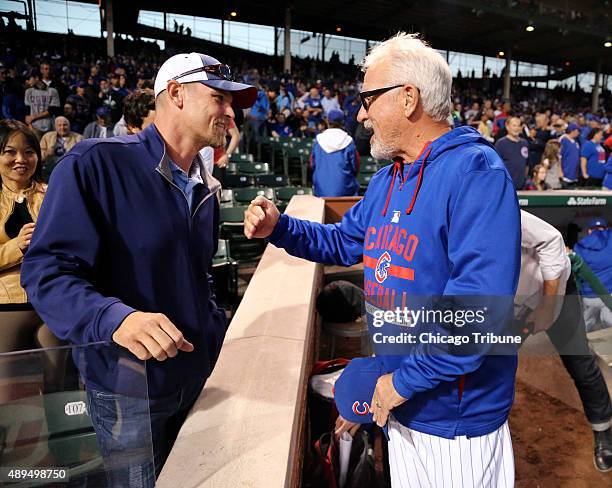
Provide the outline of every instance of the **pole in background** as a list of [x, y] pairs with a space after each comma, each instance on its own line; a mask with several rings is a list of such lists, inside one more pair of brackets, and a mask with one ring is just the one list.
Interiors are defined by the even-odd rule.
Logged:
[[285, 13], [285, 19], [284, 42], [284, 72], [291, 72], [291, 9], [287, 5]]
[[112, 0], [105, 0], [105, 20], [107, 36], [107, 57], [115, 57], [114, 40], [114, 28], [113, 9], [113, 5]]

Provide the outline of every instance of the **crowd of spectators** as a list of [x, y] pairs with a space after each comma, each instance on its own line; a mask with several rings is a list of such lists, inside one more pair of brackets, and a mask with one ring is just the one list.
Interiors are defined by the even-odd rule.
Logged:
[[[185, 51], [185, 46], [167, 47], [163, 53], [156, 43], [117, 39], [118, 56], [106, 58], [100, 40], [37, 33], [36, 38], [24, 32], [0, 42], [0, 99], [3, 118], [22, 121], [30, 126], [41, 139], [44, 160], [57, 160], [82, 138], [109, 137], [126, 134], [151, 121], [143, 120], [129, 128], [123, 113], [135, 111], [133, 105], [149, 104], [152, 114], [155, 107], [152, 98], [142, 99], [141, 94], [151, 94], [154, 74], [163, 60], [178, 50]], [[559, 86], [552, 91], [517, 85], [512, 87], [512, 103], [502, 98], [501, 78], [494, 76], [481, 79], [460, 77], [455, 80], [453, 95], [452, 126], [473, 126], [497, 148], [507, 165], [517, 189], [571, 188], [576, 186], [611, 187], [612, 169], [609, 154], [612, 149], [610, 122], [612, 99], [609, 92], [602, 93], [602, 109], [597, 113], [589, 113], [589, 95]], [[252, 53], [245, 57], [245, 51], [211, 44], [206, 50], [215, 56], [215, 50], [224, 49], [222, 59], [229, 59], [237, 78], [260, 88], [257, 101], [250, 111], [237, 114], [236, 123], [242, 135], [240, 146], [242, 151], [253, 152], [263, 136], [314, 137], [328, 128], [327, 113], [339, 109], [345, 113], [344, 130], [354, 138], [357, 150], [362, 155], [369, 154], [370, 132], [355, 120], [361, 105], [358, 94], [361, 88], [357, 68], [351, 64], [341, 64], [336, 56], [332, 62], [323, 63], [311, 58], [294, 60], [294, 72], [282, 74], [278, 58]]]

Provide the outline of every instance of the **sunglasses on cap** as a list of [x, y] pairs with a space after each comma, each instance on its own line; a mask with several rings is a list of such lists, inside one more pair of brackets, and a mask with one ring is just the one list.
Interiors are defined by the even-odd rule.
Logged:
[[216, 76], [221, 79], [229, 81], [234, 81], [234, 78], [229, 67], [224, 64], [219, 64], [215, 65], [211, 65], [199, 67], [185, 72], [170, 79], [173, 80], [177, 80], [180, 78], [200, 72], [204, 72], [212, 74]]

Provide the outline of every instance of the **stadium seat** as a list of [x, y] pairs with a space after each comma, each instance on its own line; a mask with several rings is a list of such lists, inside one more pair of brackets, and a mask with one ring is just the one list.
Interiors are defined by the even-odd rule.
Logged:
[[305, 139], [300, 139], [299, 142], [295, 143], [296, 148], [297, 147], [301, 147], [309, 150], [312, 148], [314, 140], [313, 138], [303, 138]]
[[288, 178], [282, 175], [267, 174], [265, 175], [260, 175], [256, 176], [256, 180], [257, 186], [263, 187], [274, 188], [289, 186]]
[[220, 209], [220, 221], [221, 225], [243, 225], [244, 216], [247, 206], [235, 206], [231, 207], [225, 207]]
[[272, 146], [271, 163], [273, 168], [275, 172], [279, 171], [281, 167], [284, 169], [285, 152], [287, 148], [292, 147], [292, 143], [286, 139], [282, 140], [279, 138], [273, 142]]
[[234, 202], [233, 191], [232, 189], [222, 189], [220, 195], [220, 202], [221, 206], [233, 206]]
[[224, 181], [227, 188], [242, 188], [252, 186], [254, 185], [254, 176], [241, 174], [231, 174], [229, 173], [225, 175]]
[[357, 177], [360, 187], [359, 194], [362, 195], [364, 194], [367, 187], [373, 175], [371, 174], [367, 174], [359, 173]]
[[261, 138], [257, 146], [257, 154], [258, 160], [272, 161], [274, 148], [273, 147], [274, 143], [277, 142], [277, 139], [271, 136], [266, 136]]
[[360, 174], [373, 174], [377, 172], [379, 168], [376, 164], [373, 164], [369, 163], [367, 164], [361, 164], [359, 170]]
[[288, 186], [275, 189], [275, 197], [277, 202], [277, 206], [280, 210], [284, 211], [292, 197], [296, 195], [312, 195], [313, 193], [312, 188], [308, 187], [294, 186]]
[[222, 207], [220, 210], [220, 238], [225, 239], [229, 241], [229, 255], [240, 264], [250, 264], [256, 262], [262, 255], [266, 245], [265, 239], [247, 239], [244, 233], [244, 213], [248, 207], [246, 206], [235, 206], [233, 207]]
[[270, 200], [274, 200], [274, 188], [244, 188], [234, 190], [234, 198], [235, 202], [239, 205], [247, 205], [256, 197], [261, 195]]
[[217, 302], [220, 306], [233, 312], [237, 308], [238, 302], [238, 263], [229, 255], [229, 240], [219, 239], [218, 242], [217, 252], [213, 258], [212, 271], [214, 289]]
[[360, 164], [361, 166], [372, 165], [377, 165], [377, 163], [378, 161], [374, 158], [370, 156], [362, 156], [360, 159]]
[[307, 167], [309, 166], [310, 150], [302, 147], [288, 146], [284, 148], [283, 156], [284, 168], [284, 174], [289, 177], [290, 181], [294, 181], [304, 186], [307, 184]]
[[235, 174], [257, 175], [264, 174], [270, 174], [270, 169], [268, 164], [259, 162], [255, 163], [249, 162], [242, 162], [240, 163], [230, 163], [228, 166], [228, 172]]
[[232, 163], [247, 162], [253, 162], [254, 160], [253, 155], [249, 154], [235, 154], [235, 153], [230, 156], [230, 162]]

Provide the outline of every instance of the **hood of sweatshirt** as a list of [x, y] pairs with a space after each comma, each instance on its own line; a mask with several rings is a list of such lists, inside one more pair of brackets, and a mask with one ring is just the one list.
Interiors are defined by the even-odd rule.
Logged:
[[327, 153], [331, 153], [339, 151], [345, 148], [353, 141], [352, 137], [343, 130], [339, 128], [331, 128], [326, 130], [322, 134], [317, 135], [316, 140], [322, 149]]
[[399, 177], [399, 188], [403, 187], [407, 182], [414, 178], [417, 178], [417, 183], [405, 213], [410, 214], [413, 208], [420, 189], [422, 185], [428, 183], [423, 181], [423, 174], [426, 165], [433, 163], [446, 152], [458, 146], [469, 144], [484, 144], [490, 147], [493, 147], [478, 131], [470, 127], [459, 127], [448, 132], [432, 142], [428, 141], [424, 143], [423, 147], [414, 162], [406, 162], [398, 158], [394, 160], [394, 164], [387, 170], [393, 172], [393, 176], [390, 183], [383, 215], [386, 214], [388, 203], [395, 186], [397, 178]]

